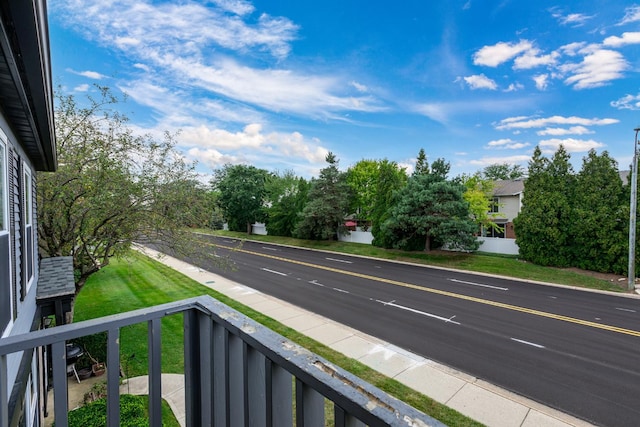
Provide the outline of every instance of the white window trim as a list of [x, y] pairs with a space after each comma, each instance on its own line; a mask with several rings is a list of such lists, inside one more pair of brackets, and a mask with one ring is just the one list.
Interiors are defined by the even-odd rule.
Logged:
[[[3, 218], [6, 218], [5, 224], [0, 229], [0, 235], [10, 235], [9, 224], [9, 220], [8, 175], [9, 168], [8, 155], [8, 142], [7, 137], [3, 130], [0, 127], [0, 145], [3, 149], [0, 155], [0, 161], [5, 166], [1, 169], [4, 175], [1, 185], [3, 186], [2, 191], [3, 199], [0, 209], [3, 209]], [[3, 331], [1, 331], [0, 337], [5, 337], [10, 334], [14, 324], [14, 291], [15, 293], [14, 287], [10, 284], [9, 289], [10, 312], [11, 312], [9, 321]], [[9, 261], [9, 278], [11, 275], [12, 263]], [[11, 259], [11, 245], [9, 245], [9, 256]]]
[[[34, 281], [35, 275], [35, 266], [36, 258], [34, 254], [35, 249], [35, 232], [33, 224], [33, 176], [30, 168], [27, 163], [23, 162], [23, 180], [22, 184], [24, 188], [22, 189], [25, 196], [23, 211], [23, 218], [25, 229], [25, 231], [27, 226], [31, 226], [31, 245], [32, 251], [27, 255], [32, 258], [31, 260], [32, 268], [31, 275], [28, 279], [26, 285], [26, 294], [28, 294]], [[23, 250], [26, 250], [26, 242], [23, 242], [25, 246]], [[27, 200], [27, 193], [29, 196], [29, 200]], [[22, 268], [27, 268], [24, 264]]]

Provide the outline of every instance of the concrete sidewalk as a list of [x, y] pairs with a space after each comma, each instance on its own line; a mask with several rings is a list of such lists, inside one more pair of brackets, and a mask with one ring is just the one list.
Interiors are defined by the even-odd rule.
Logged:
[[[489, 383], [412, 353], [361, 332], [305, 310], [174, 258], [162, 255], [145, 248], [144, 252], [166, 265], [207, 286], [312, 338], [329, 347], [363, 363], [389, 377], [396, 379], [417, 391], [490, 427], [537, 427], [590, 426], [591, 424], [500, 388]], [[162, 394], [171, 406], [179, 421], [184, 425], [184, 380], [166, 376], [162, 374]], [[146, 386], [146, 377], [130, 378], [129, 387], [136, 390]]]

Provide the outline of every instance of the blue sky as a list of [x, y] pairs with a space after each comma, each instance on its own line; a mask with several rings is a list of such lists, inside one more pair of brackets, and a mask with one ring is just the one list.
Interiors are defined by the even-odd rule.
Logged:
[[412, 170], [419, 148], [424, 148], [430, 161], [442, 156], [452, 164], [451, 174], [472, 173], [494, 162], [526, 165], [536, 144], [551, 156], [561, 142], [571, 154], [576, 171], [588, 149], [606, 150], [619, 161], [621, 169], [627, 169], [633, 153], [634, 128], [640, 126], [640, 3], [616, 0], [596, 0], [563, 2], [504, 0], [428, 1], [424, 0], [386, 1], [182, 0], [178, 1], [126, 0], [52, 0], [48, 1], [53, 78], [66, 92], [82, 96], [97, 83], [128, 94], [128, 102], [120, 107], [129, 114], [134, 131], [162, 137], [163, 131], [178, 132], [179, 148], [186, 158], [199, 161], [198, 171], [205, 176], [226, 163], [247, 163], [272, 171], [290, 169], [308, 178], [317, 174], [328, 151], [336, 153], [342, 170], [362, 159], [392, 159]]

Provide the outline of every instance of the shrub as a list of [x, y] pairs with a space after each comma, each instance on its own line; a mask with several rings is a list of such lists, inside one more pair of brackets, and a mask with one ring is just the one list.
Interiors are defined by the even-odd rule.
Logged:
[[[69, 412], [68, 417], [69, 427], [102, 427], [106, 426], [106, 415], [107, 407], [106, 398], [101, 398], [82, 407]], [[120, 398], [120, 426], [125, 427], [148, 427], [149, 423], [145, 408], [145, 402], [147, 396], [122, 395]]]

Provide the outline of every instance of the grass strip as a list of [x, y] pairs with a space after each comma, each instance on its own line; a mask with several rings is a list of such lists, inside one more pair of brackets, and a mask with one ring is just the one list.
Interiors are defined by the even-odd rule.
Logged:
[[[133, 251], [121, 259], [113, 259], [109, 265], [91, 276], [76, 299], [74, 321], [80, 321], [133, 310], [202, 295], [209, 295], [292, 341], [302, 346], [421, 411], [450, 426], [480, 426], [483, 425], [393, 379], [387, 377], [369, 367], [330, 348], [216, 291], [204, 286], [176, 271], [148, 257]], [[147, 374], [147, 330], [146, 323], [122, 329], [120, 338], [122, 366], [126, 376], [130, 377]], [[166, 373], [183, 373], [184, 363], [183, 320], [180, 314], [162, 319], [162, 371]]]

